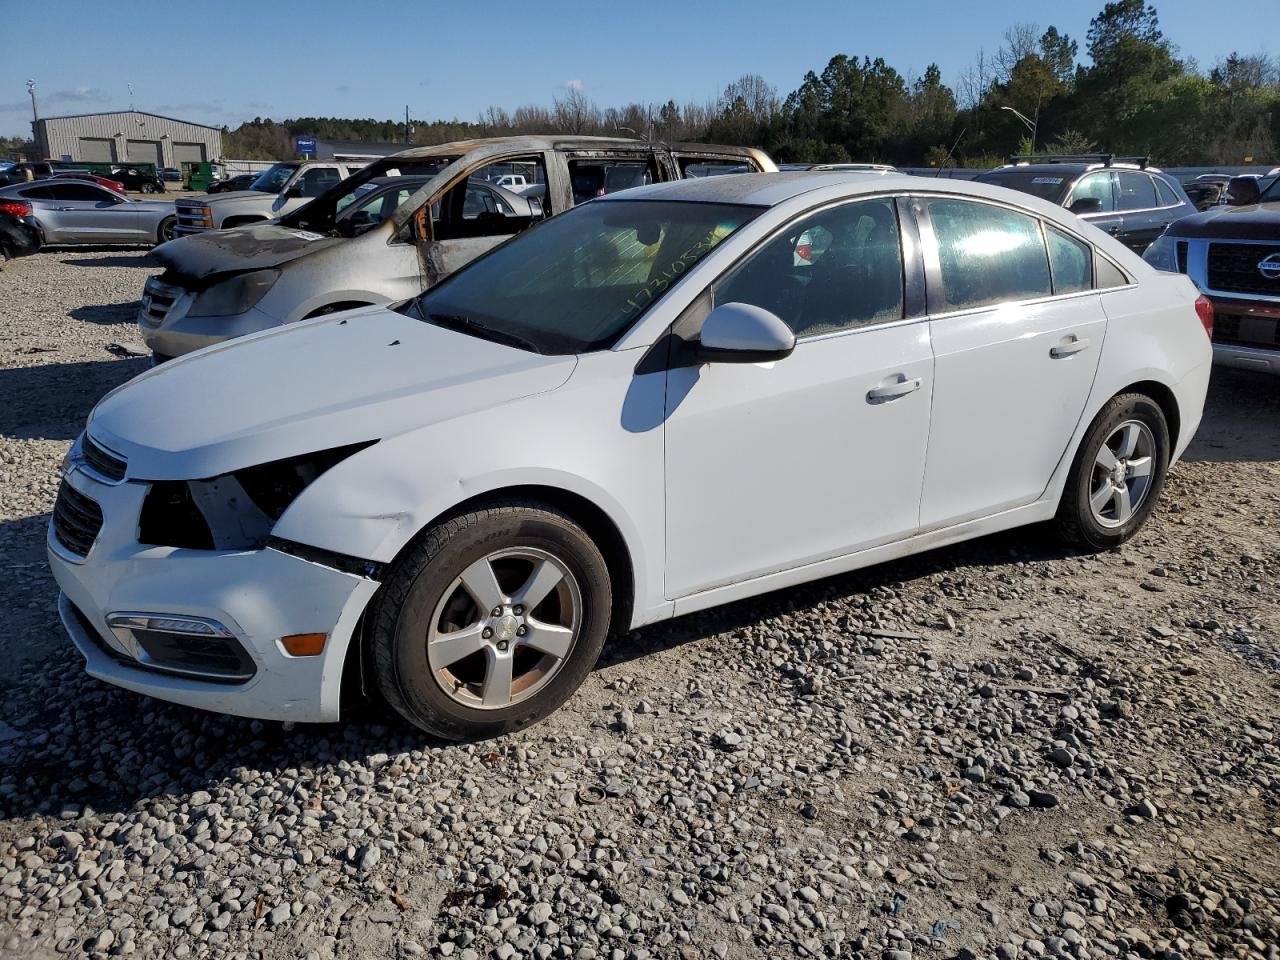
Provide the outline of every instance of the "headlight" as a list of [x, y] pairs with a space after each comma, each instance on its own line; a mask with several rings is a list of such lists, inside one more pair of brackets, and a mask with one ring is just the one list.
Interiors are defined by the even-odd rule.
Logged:
[[279, 270], [269, 269], [238, 275], [216, 284], [199, 294], [186, 315], [193, 317], [206, 317], [229, 316], [241, 314], [258, 303], [276, 281], [280, 274]]
[[1149, 245], [1143, 254], [1143, 259], [1155, 269], [1168, 272], [1179, 272], [1176, 260], [1175, 241], [1163, 233], [1162, 235]]

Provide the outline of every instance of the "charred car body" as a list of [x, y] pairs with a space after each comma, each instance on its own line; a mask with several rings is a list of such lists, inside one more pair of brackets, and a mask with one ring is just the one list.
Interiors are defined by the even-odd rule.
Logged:
[[[517, 137], [459, 142], [411, 150], [377, 161], [301, 208], [273, 222], [182, 237], [155, 252], [166, 272], [146, 284], [138, 320], [143, 338], [160, 360], [239, 336], [342, 309], [395, 302], [416, 295], [471, 260], [541, 220], [614, 189], [612, 183], [632, 185], [680, 179], [711, 166], [771, 173], [777, 168], [767, 155], [755, 149], [589, 137]], [[392, 189], [392, 177], [416, 187], [393, 206], [384, 201], [378, 210], [370, 209], [370, 185], [377, 181]], [[523, 175], [527, 185], [519, 195], [494, 185], [495, 173]]]
[[1215, 363], [1280, 375], [1280, 177], [1260, 181], [1244, 177], [1232, 179], [1230, 205], [1219, 205], [1199, 214], [1174, 222], [1143, 256], [1158, 269], [1186, 274], [1213, 303], [1215, 314], [1213, 341]]

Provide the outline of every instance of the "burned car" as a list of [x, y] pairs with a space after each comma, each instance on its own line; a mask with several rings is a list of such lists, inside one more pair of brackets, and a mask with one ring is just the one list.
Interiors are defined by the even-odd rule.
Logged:
[[[772, 173], [777, 168], [765, 153], [751, 148], [659, 143], [596, 137], [513, 137], [467, 141], [414, 149], [377, 161], [302, 207], [271, 222], [183, 237], [156, 250], [155, 257], [166, 271], [146, 284], [138, 320], [142, 336], [158, 361], [271, 327], [359, 306], [390, 303], [413, 297], [476, 257], [536, 223], [587, 200], [636, 185], [680, 179], [711, 166]], [[382, 203], [376, 211], [364, 207], [371, 184], [397, 178], [415, 189], [397, 192], [398, 204]], [[518, 193], [498, 185], [506, 174], [524, 178]]]

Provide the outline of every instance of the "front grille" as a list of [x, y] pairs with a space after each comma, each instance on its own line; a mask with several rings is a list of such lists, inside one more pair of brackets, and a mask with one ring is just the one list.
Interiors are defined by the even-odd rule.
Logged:
[[142, 322], [153, 327], [158, 327], [164, 320], [182, 292], [180, 289], [161, 283], [153, 278], [148, 280], [144, 288], [144, 294], [140, 316]]
[[1257, 267], [1262, 260], [1274, 254], [1280, 254], [1280, 244], [1250, 243], [1227, 243], [1211, 242], [1209, 246], [1207, 272], [1208, 285], [1213, 290], [1267, 295], [1280, 297], [1280, 278], [1273, 279], [1264, 276]]
[[1212, 341], [1220, 344], [1280, 350], [1280, 319], [1268, 317], [1226, 313], [1215, 313]]
[[87, 556], [102, 527], [104, 518], [100, 506], [93, 500], [73, 488], [64, 480], [60, 486], [52, 517], [52, 529], [57, 542], [72, 554], [81, 557]]
[[203, 205], [185, 204], [179, 200], [176, 204], [176, 218], [178, 231], [186, 233], [191, 232], [202, 232], [209, 229], [205, 211], [207, 208]]
[[115, 482], [120, 482], [126, 477], [126, 460], [98, 445], [87, 433], [82, 442], [82, 452], [86, 465], [92, 470], [103, 478]]
[[1177, 268], [1179, 273], [1186, 274], [1188, 270], [1188, 241], [1182, 240], [1176, 242], [1176, 252]]

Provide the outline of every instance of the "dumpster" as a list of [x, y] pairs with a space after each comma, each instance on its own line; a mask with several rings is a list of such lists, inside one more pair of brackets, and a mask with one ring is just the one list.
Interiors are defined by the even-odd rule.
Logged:
[[206, 192], [215, 181], [215, 177], [213, 163], [203, 162], [183, 162], [181, 166], [183, 174], [183, 186], [184, 190]]

